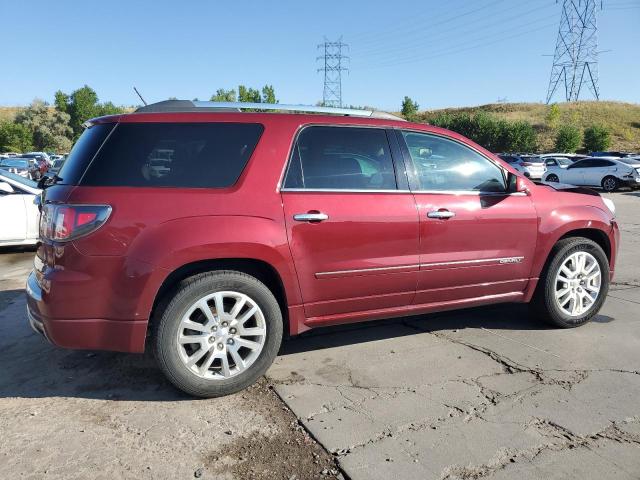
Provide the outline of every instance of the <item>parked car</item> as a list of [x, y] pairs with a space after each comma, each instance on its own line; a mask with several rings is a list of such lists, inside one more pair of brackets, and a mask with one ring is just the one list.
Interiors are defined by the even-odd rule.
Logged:
[[549, 170], [543, 179], [546, 182], [560, 182], [568, 184], [586, 186], [599, 187], [608, 192], [612, 192], [623, 186], [634, 188], [640, 188], [640, 171], [615, 157], [591, 157], [575, 162], [566, 168], [553, 168]]
[[54, 160], [53, 161], [53, 165], [48, 169], [48, 173], [52, 174], [57, 175], [64, 164], [66, 159], [64, 156], [60, 156]]
[[634, 154], [629, 152], [613, 151], [603, 151], [601, 152], [593, 152], [591, 153], [591, 157], [610, 157], [623, 158], [631, 156], [635, 155]]
[[44, 157], [41, 152], [29, 152], [31, 153], [21, 154], [18, 158], [22, 158], [31, 159], [36, 162], [37, 166], [37, 171], [31, 177], [36, 180], [40, 179], [48, 170], [50, 166], [48, 159], [48, 157]]
[[540, 157], [544, 159], [549, 157], [558, 158], [564, 158], [570, 160], [574, 162], [589, 157], [588, 155], [577, 154], [573, 153], [547, 153], [545, 154], [541, 154]]
[[35, 182], [16, 174], [0, 170], [0, 246], [27, 245], [34, 244], [38, 241], [39, 218], [38, 200], [41, 192], [36, 186]]
[[41, 157], [42, 158], [50, 165], [51, 161], [49, 154], [46, 152], [28, 152], [20, 156], [24, 157], [28, 157], [37, 158]]
[[513, 168], [522, 173], [528, 178], [537, 179], [541, 179], [546, 171], [546, 168], [543, 160], [539, 157], [528, 156], [524, 158], [520, 156], [511, 154], [498, 154], [498, 157], [510, 164]]
[[8, 157], [0, 160], [0, 169], [13, 173], [22, 177], [32, 179], [38, 170], [38, 167], [34, 160], [18, 157]]
[[562, 169], [566, 168], [574, 163], [573, 160], [568, 159], [563, 157], [544, 157], [545, 165], [548, 171], [550, 171], [556, 168], [562, 168]]
[[1, 154], [0, 155], [0, 156], [5, 157], [14, 157], [19, 155], [18, 153], [14, 152], [5, 152]]
[[[614, 271], [619, 235], [613, 202], [593, 191], [564, 185], [537, 185], [492, 153], [454, 132], [370, 111], [282, 105], [168, 101], [139, 108], [135, 113], [103, 117], [90, 121], [53, 184], [44, 191], [37, 257], [27, 283], [28, 319], [33, 328], [59, 347], [139, 352], [152, 347], [161, 370], [180, 390], [205, 398], [233, 393], [255, 382], [273, 362], [284, 334], [294, 335], [321, 326], [380, 319], [505, 302], [530, 302], [538, 317], [564, 329], [588, 322], [602, 307]], [[161, 176], [149, 175], [149, 162], [160, 148], [170, 160]]]

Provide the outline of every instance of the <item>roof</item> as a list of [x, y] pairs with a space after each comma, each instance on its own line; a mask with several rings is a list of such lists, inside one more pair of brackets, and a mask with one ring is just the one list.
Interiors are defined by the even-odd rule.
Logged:
[[186, 100], [167, 100], [139, 107], [134, 113], [165, 113], [174, 112], [178, 113], [195, 112], [241, 112], [246, 110], [269, 111], [277, 113], [299, 113], [306, 114], [311, 113], [384, 119], [404, 121], [404, 119], [390, 113], [371, 110], [317, 106], [261, 103], [233, 102], [194, 101]]

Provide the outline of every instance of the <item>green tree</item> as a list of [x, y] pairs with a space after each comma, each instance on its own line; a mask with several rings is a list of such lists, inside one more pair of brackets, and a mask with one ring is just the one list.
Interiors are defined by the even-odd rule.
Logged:
[[402, 102], [401, 111], [402, 116], [406, 119], [411, 121], [416, 119], [419, 108], [418, 103], [413, 100], [409, 97], [405, 96]]
[[274, 104], [279, 102], [276, 98], [274, 87], [271, 85], [265, 85], [262, 89], [262, 101], [263, 103], [267, 103]]
[[8, 121], [0, 122], [0, 152], [14, 151], [19, 152], [24, 152], [32, 149], [32, 135], [29, 129], [23, 125]]
[[23, 126], [31, 133], [33, 147], [37, 150], [42, 150], [69, 151], [72, 145], [70, 138], [72, 130], [69, 124], [70, 118], [68, 114], [51, 107], [41, 100], [34, 100], [31, 105], [17, 114], [15, 119], [15, 123]]
[[238, 90], [238, 102], [259, 103], [261, 102], [261, 94], [259, 90], [251, 88], [247, 88], [247, 87], [243, 85], [239, 85]]
[[234, 102], [237, 100], [236, 93], [235, 89], [226, 90], [222, 88], [219, 88], [214, 95], [211, 96], [210, 100], [220, 102]]
[[112, 102], [100, 103], [96, 92], [85, 84], [84, 86], [74, 91], [68, 95], [61, 91], [55, 92], [55, 103], [56, 109], [69, 115], [72, 132], [70, 138], [74, 140], [80, 136], [84, 129], [83, 124], [88, 120], [95, 117], [106, 115], [124, 113], [125, 109], [121, 107], [115, 106]]
[[546, 119], [547, 124], [549, 127], [554, 129], [557, 128], [561, 116], [561, 112], [559, 107], [556, 103], [552, 103], [548, 108]]
[[557, 131], [555, 143], [555, 147], [558, 152], [573, 153], [578, 149], [582, 142], [582, 133], [578, 128], [569, 124], [559, 126]]
[[588, 152], [601, 151], [607, 150], [611, 144], [611, 135], [608, 129], [599, 125], [594, 125], [585, 129], [584, 134], [584, 147]]

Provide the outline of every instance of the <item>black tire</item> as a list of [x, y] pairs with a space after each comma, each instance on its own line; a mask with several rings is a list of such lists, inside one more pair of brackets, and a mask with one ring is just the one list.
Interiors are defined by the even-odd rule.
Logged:
[[[592, 240], [582, 237], [571, 237], [559, 241], [551, 251], [547, 265], [539, 280], [531, 306], [537, 317], [550, 324], [562, 328], [574, 328], [585, 324], [599, 311], [605, 300], [609, 287], [609, 263], [605, 253], [599, 245]], [[601, 275], [600, 291], [593, 305], [580, 316], [570, 316], [563, 312], [558, 305], [555, 298], [556, 281], [556, 275], [562, 264], [569, 256], [578, 251], [584, 251], [591, 254], [599, 264]]]
[[549, 182], [555, 183], [559, 182], [559, 180], [558, 176], [554, 174], [551, 174], [546, 177], [546, 181]]
[[608, 192], [612, 192], [616, 191], [619, 187], [619, 183], [618, 179], [612, 176], [606, 176], [602, 181], [601, 186], [604, 191]]
[[[283, 332], [283, 319], [279, 304], [271, 291], [261, 282], [252, 276], [236, 271], [221, 270], [204, 273], [185, 279], [160, 305], [156, 314], [152, 334], [153, 347], [159, 367], [171, 383], [181, 390], [193, 396], [209, 398], [227, 395], [237, 392], [255, 383], [266, 371], [275, 359], [281, 343]], [[180, 357], [177, 348], [177, 334], [180, 322], [186, 310], [196, 301], [209, 293], [217, 291], [235, 291], [249, 296], [262, 310], [266, 325], [266, 338], [260, 354], [248, 368], [234, 376], [224, 379], [209, 379], [200, 377], [188, 369]]]

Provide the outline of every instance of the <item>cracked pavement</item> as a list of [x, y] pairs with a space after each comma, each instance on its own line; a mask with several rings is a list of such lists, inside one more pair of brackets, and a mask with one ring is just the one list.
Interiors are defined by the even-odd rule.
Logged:
[[420, 478], [425, 479], [597, 478], [640, 479], [640, 257], [640, 226], [637, 222], [640, 192], [622, 192], [610, 195], [617, 206], [622, 235], [615, 282], [599, 315], [589, 324], [579, 329], [555, 330], [536, 320], [524, 305], [504, 305], [317, 330], [287, 343], [268, 375], [277, 392], [313, 436], [336, 457], [345, 474], [352, 479]]

